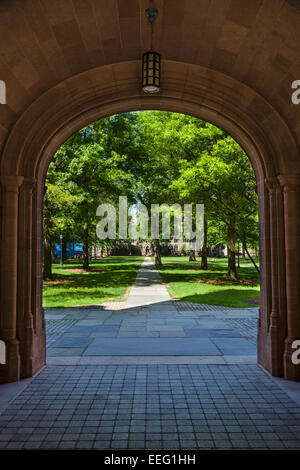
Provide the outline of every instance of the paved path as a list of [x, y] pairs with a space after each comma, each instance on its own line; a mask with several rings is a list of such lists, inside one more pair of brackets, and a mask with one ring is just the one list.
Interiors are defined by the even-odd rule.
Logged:
[[136, 280], [131, 290], [125, 305], [125, 308], [132, 308], [148, 306], [149, 309], [153, 311], [169, 311], [170, 309], [174, 310], [173, 304], [165, 286], [162, 282], [159, 274], [155, 266], [150, 257], [146, 257], [143, 262], [137, 275]]
[[256, 351], [255, 338], [249, 324], [256, 330], [257, 308], [233, 309], [222, 307], [204, 306], [172, 301], [155, 267], [150, 258], [145, 258], [128, 298], [119, 310], [103, 309], [51, 309], [45, 314], [50, 326], [48, 357], [48, 364], [217, 364], [256, 363]]

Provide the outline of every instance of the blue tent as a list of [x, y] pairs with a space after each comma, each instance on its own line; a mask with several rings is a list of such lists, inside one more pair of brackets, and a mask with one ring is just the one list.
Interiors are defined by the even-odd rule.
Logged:
[[[67, 257], [71, 257], [74, 258], [75, 256], [79, 257], [83, 252], [83, 244], [81, 243], [74, 243], [74, 250], [73, 247], [73, 243], [67, 243], [67, 248], [66, 253], [67, 251]], [[60, 257], [61, 251], [61, 249], [60, 244], [56, 243], [54, 246], [54, 256], [59, 257]]]

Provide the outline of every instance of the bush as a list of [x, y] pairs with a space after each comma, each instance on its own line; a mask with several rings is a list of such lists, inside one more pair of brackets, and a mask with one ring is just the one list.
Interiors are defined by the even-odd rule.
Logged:
[[128, 255], [140, 256], [141, 254], [141, 247], [137, 245], [133, 245], [129, 243], [125, 242], [119, 242], [110, 250], [110, 254], [113, 256], [130, 256]]

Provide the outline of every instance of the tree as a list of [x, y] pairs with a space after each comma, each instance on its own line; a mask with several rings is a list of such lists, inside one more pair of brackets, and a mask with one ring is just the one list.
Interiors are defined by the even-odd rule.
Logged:
[[241, 239], [246, 248], [246, 233], [249, 226], [245, 221], [252, 219], [257, 213], [257, 196], [255, 190], [255, 176], [249, 160], [241, 148], [231, 137], [224, 134], [222, 139], [218, 138], [208, 151], [204, 151], [193, 161], [181, 160], [180, 177], [171, 184], [176, 188], [181, 196], [188, 198], [199, 198], [205, 205], [205, 210], [210, 219], [213, 218], [226, 224], [227, 228], [228, 268], [228, 276], [235, 281], [237, 277], [235, 258], [235, 250], [236, 234]]
[[76, 195], [78, 203], [73, 215], [77, 222], [75, 231], [76, 237], [83, 242], [83, 266], [84, 270], [89, 270], [89, 254], [91, 244], [99, 243], [96, 238], [96, 210], [98, 205], [103, 202], [117, 203], [119, 195], [127, 195], [133, 199], [135, 192], [134, 178], [130, 170], [135, 167], [137, 153], [135, 136], [136, 128], [134, 124], [136, 120], [135, 116], [128, 114], [114, 116], [95, 122], [71, 136], [57, 152], [49, 168], [48, 179], [58, 184], [64, 185], [70, 193]]
[[44, 258], [43, 259], [43, 279], [52, 279], [52, 252], [55, 239], [59, 238], [60, 234], [74, 226], [75, 221], [71, 214], [76, 204], [77, 200], [69, 191], [59, 186], [48, 183], [45, 188], [44, 203], [43, 239]]
[[[235, 243], [237, 238], [242, 241], [244, 249], [247, 250], [247, 244], [257, 244], [258, 233], [256, 228], [257, 216], [257, 203], [254, 174], [248, 159], [237, 143], [223, 131], [208, 123], [192, 117], [175, 113], [151, 111], [114, 115], [91, 124], [73, 135], [59, 150], [49, 168], [47, 182], [65, 189], [78, 200], [72, 211], [72, 216], [76, 222], [68, 236], [84, 242], [83, 268], [89, 269], [89, 247], [98, 243], [113, 246], [116, 241], [110, 240], [100, 241], [96, 239], [96, 207], [103, 202], [110, 202], [117, 205], [119, 195], [127, 195], [130, 203], [144, 204], [150, 213], [152, 204], [172, 204], [201, 203], [205, 205], [204, 243], [201, 252], [201, 269], [207, 269], [207, 246], [212, 241], [212, 234], [228, 246], [228, 275], [236, 279], [235, 256]], [[153, 242], [156, 265], [161, 264], [160, 249], [161, 236]], [[170, 239], [175, 235], [174, 219], [172, 217]], [[195, 251], [191, 248], [189, 253], [190, 261], [195, 260]]]
[[[181, 114], [167, 112], [147, 111], [139, 115], [139, 123], [140, 137], [144, 151], [149, 157], [145, 159], [144, 172], [142, 180], [144, 185], [143, 198], [145, 204], [149, 206], [149, 200], [160, 204], [164, 202], [171, 204], [177, 202], [181, 204], [195, 202], [201, 203], [205, 202], [198, 192], [196, 200], [187, 192], [180, 192], [174, 183], [179, 177], [183, 167], [189, 163], [193, 164], [202, 152], [210, 150], [215, 143], [225, 135], [221, 130], [201, 120]], [[206, 246], [202, 246], [202, 265], [204, 269], [207, 265]], [[189, 253], [190, 261], [195, 260], [195, 251], [191, 248]]]

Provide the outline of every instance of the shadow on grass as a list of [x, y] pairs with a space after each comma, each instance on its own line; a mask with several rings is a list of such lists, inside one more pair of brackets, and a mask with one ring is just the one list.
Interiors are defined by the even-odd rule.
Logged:
[[[116, 264], [125, 263], [129, 265], [132, 264], [136, 263], [140, 263], [144, 258], [143, 256], [114, 256], [112, 257], [107, 257], [101, 258], [96, 260], [92, 258], [90, 260], [90, 266], [98, 267], [96, 266], [99, 265], [104, 265], [102, 264], [112, 265]], [[68, 259], [64, 264], [62, 268], [67, 270], [67, 267], [71, 265], [73, 269], [75, 266], [79, 268], [82, 267], [82, 263], [83, 262], [78, 259]], [[59, 261], [55, 263], [54, 262], [53, 266], [60, 266]]]
[[[239, 283], [231, 280], [227, 278], [227, 273], [223, 271], [205, 271], [193, 272], [181, 271], [173, 272], [166, 269], [166, 270], [160, 268], [159, 271], [163, 279], [167, 282], [183, 282], [194, 283], [201, 282], [201, 280], [208, 280], [212, 279], [227, 280], [229, 285], [239, 285]], [[256, 273], [251, 272], [250, 274], [241, 272], [238, 269], [238, 275], [240, 280], [247, 280], [252, 281], [258, 285], [259, 285], [259, 279]]]
[[257, 290], [253, 289], [222, 289], [220, 292], [216, 291], [209, 293], [205, 293], [201, 294], [199, 293], [191, 295], [187, 295], [180, 297], [180, 302], [187, 302], [204, 304], [220, 306], [226, 306], [234, 308], [250, 308], [257, 307], [260, 305], [251, 305], [244, 300], [257, 296]]
[[[67, 261], [62, 267], [58, 265], [53, 265], [53, 281], [62, 281], [62, 284], [45, 285], [43, 289], [43, 304], [45, 308], [56, 307], [62, 307], [76, 305], [98, 304], [110, 300], [122, 300], [127, 290], [134, 282], [143, 257], [118, 257], [114, 258], [104, 258], [103, 262], [97, 263], [91, 262], [91, 268], [101, 265], [104, 270], [98, 271], [77, 272], [67, 271], [70, 269], [82, 268], [82, 264], [76, 260], [76, 263]], [[73, 281], [70, 283], [63, 284], [63, 281]]]
[[212, 305], [225, 306], [236, 308], [251, 307], [244, 301], [259, 296], [259, 273], [246, 267], [237, 269], [238, 273], [239, 281], [233, 281], [227, 277], [227, 267], [223, 260], [217, 264], [217, 262], [210, 262], [207, 270], [201, 270], [200, 263], [190, 263], [186, 260], [169, 260], [165, 258], [165, 262], [159, 270], [162, 279], [168, 286], [169, 291], [172, 296], [179, 299], [184, 302], [188, 302]]

